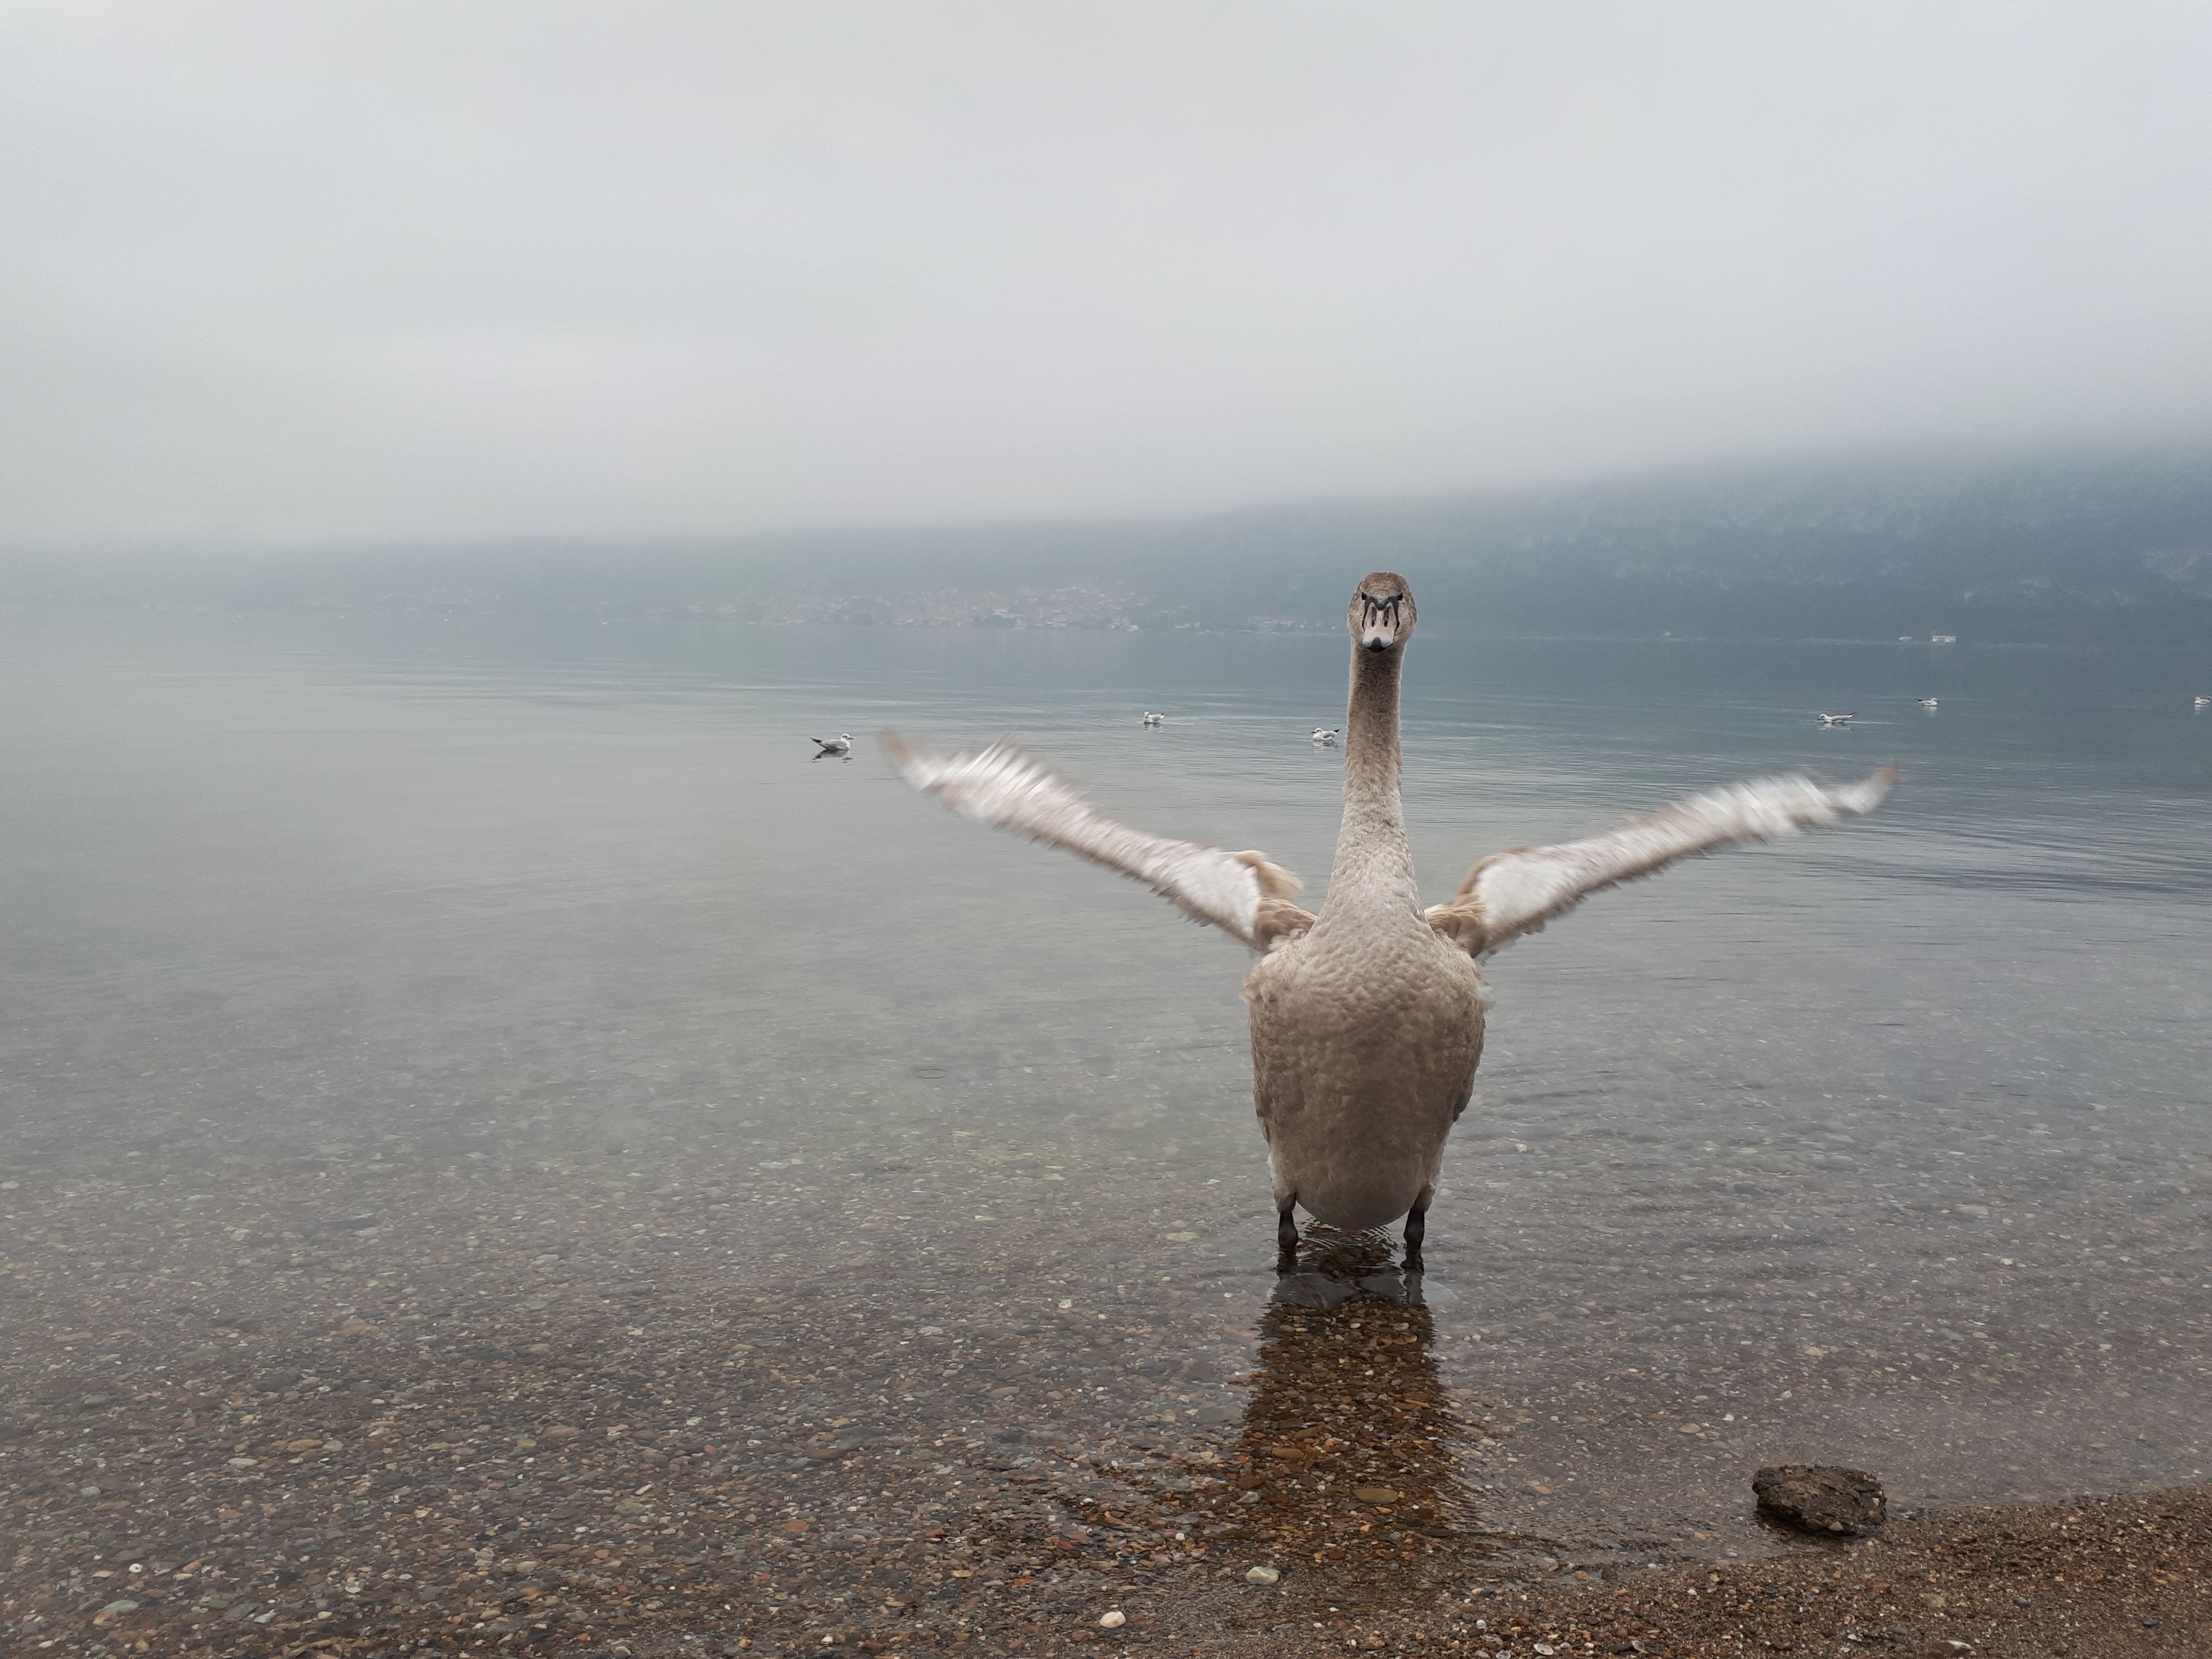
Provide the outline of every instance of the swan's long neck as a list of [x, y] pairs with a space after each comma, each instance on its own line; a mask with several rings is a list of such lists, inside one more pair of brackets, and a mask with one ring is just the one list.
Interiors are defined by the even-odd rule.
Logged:
[[1349, 904], [1369, 915], [1402, 908], [1409, 916], [1419, 909], [1413, 864], [1406, 836], [1400, 786], [1399, 696], [1403, 647], [1373, 651], [1353, 647], [1350, 696], [1344, 737], [1345, 806], [1323, 918]]

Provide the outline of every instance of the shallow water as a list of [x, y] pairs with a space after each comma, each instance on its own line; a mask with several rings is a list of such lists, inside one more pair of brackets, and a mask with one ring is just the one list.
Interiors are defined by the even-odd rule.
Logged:
[[[1345, 647], [1339, 638], [498, 623], [425, 618], [17, 613], [0, 620], [0, 899], [10, 921], [0, 985], [10, 1319], [51, 1339], [7, 1387], [34, 1414], [102, 1363], [182, 1403], [191, 1368], [276, 1364], [398, 1391], [482, 1370], [507, 1387], [617, 1389], [607, 1410], [710, 1431], [726, 1549], [767, 1565], [847, 1534], [878, 1546], [935, 1524], [1100, 1545], [1087, 1595], [1131, 1572], [1214, 1574], [1224, 1551], [1314, 1564], [1382, 1546], [1414, 1589], [1435, 1589], [1468, 1539], [1601, 1559], [1770, 1547], [1748, 1511], [1749, 1473], [1766, 1462], [1839, 1461], [1878, 1472], [1903, 1508], [2201, 1479], [2212, 1396], [2207, 1339], [2212, 730], [2182, 658], [1949, 647], [1413, 642], [1407, 672], [1407, 811], [1431, 901], [1489, 850], [1591, 831], [1692, 787], [1785, 767], [1853, 776], [1894, 757], [1906, 782], [1875, 817], [1613, 892], [1499, 957], [1479, 1096], [1451, 1143], [1420, 1286], [1397, 1285], [1377, 1240], [1316, 1241], [1323, 1282], [1276, 1285], [1264, 1152], [1250, 1116], [1238, 949], [1106, 872], [954, 818], [892, 780], [866, 737], [885, 725], [951, 745], [1012, 734], [1133, 823], [1270, 854], [1322, 889], [1339, 811], [1340, 756], [1305, 735], [1341, 722]], [[160, 1322], [256, 1310], [195, 1359]], [[786, 1599], [825, 1606], [860, 1570], [823, 1554]], [[858, 733], [851, 761], [810, 761], [809, 734]], [[817, 1516], [811, 1540], [766, 1536], [773, 1514]], [[1150, 1542], [1085, 1521], [1106, 1500]]]

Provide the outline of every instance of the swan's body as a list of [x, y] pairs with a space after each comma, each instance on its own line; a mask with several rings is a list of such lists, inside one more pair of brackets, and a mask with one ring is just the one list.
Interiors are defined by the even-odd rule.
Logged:
[[2193, 707], [2199, 709], [2212, 706], [2212, 696], [2194, 696], [2193, 702]]
[[842, 734], [831, 739], [809, 738], [817, 745], [817, 754], [815, 758], [847, 756], [851, 753], [853, 739], [850, 734]]
[[1147, 710], [1142, 714], [1141, 724], [1147, 727], [1158, 727], [1164, 725], [1164, 714]]
[[1376, 572], [1361, 583], [1348, 617], [1355, 641], [1345, 749], [1345, 807], [1328, 897], [1317, 916], [1290, 902], [1300, 884], [1258, 852], [1235, 853], [1154, 836], [1102, 817], [1051, 772], [1002, 743], [974, 756], [935, 757], [884, 733], [884, 748], [908, 782], [983, 823], [1018, 830], [1144, 881], [1195, 920], [1218, 926], [1262, 954], [1244, 981], [1253, 1048], [1255, 1109], [1269, 1145], [1282, 1249], [1296, 1251], [1295, 1206], [1340, 1228], [1374, 1228], [1406, 1215], [1408, 1266], [1415, 1266], [1448, 1132], [1468, 1101], [1482, 1048], [1486, 990], [1476, 963], [1605, 887], [1653, 872], [1686, 855], [1872, 810], [1895, 781], [1893, 767], [1843, 788], [1792, 776], [1743, 782], [1690, 798], [1584, 842], [1504, 852], [1477, 863], [1449, 903], [1421, 908], [1401, 805], [1398, 696], [1405, 647], [1414, 623], [1413, 600], [1398, 576]]
[[1932, 712], [1939, 708], [1939, 698], [1930, 696], [1918, 699], [1919, 706]]
[[1316, 744], [1325, 746], [1334, 746], [1340, 734], [1341, 728], [1325, 728], [1315, 727], [1312, 732], [1311, 741]]
[[1820, 713], [1816, 715], [1817, 722], [1825, 726], [1846, 726], [1856, 716], [1855, 712], [1838, 714]]
[[[1318, 916], [1276, 945], [1247, 975], [1255, 1108], [1270, 1146], [1278, 1212], [1287, 1217], [1293, 1201], [1338, 1227], [1371, 1228], [1428, 1206], [1448, 1131], [1469, 1099], [1482, 1047], [1486, 989], [1470, 952], [1442, 936], [1422, 911], [1404, 826], [1399, 789], [1398, 673], [1412, 617], [1399, 624], [1394, 606], [1388, 644], [1356, 648], [1347, 720], [1346, 805], [1328, 896]], [[1407, 1244], [1417, 1254], [1419, 1227]]]

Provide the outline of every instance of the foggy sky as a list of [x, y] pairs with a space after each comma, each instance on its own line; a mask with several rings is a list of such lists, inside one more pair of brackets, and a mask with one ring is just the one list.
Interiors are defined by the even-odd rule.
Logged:
[[2212, 9], [2199, 4], [1337, 3], [1275, 0], [842, 3], [148, 3], [13, 0], [0, 21], [0, 538], [709, 532], [865, 521], [1194, 512], [1285, 498], [1462, 490], [1713, 459], [2212, 438]]

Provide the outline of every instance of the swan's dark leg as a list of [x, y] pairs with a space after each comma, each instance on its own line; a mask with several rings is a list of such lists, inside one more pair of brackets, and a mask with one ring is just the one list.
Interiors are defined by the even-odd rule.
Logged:
[[1407, 1217], [1404, 1230], [1404, 1267], [1407, 1271], [1418, 1273], [1423, 1270], [1422, 1245], [1425, 1236], [1425, 1206], [1412, 1208]]
[[1295, 1199], [1279, 1212], [1278, 1237], [1279, 1253], [1277, 1270], [1286, 1272], [1295, 1269], [1299, 1237], [1294, 1218]]

